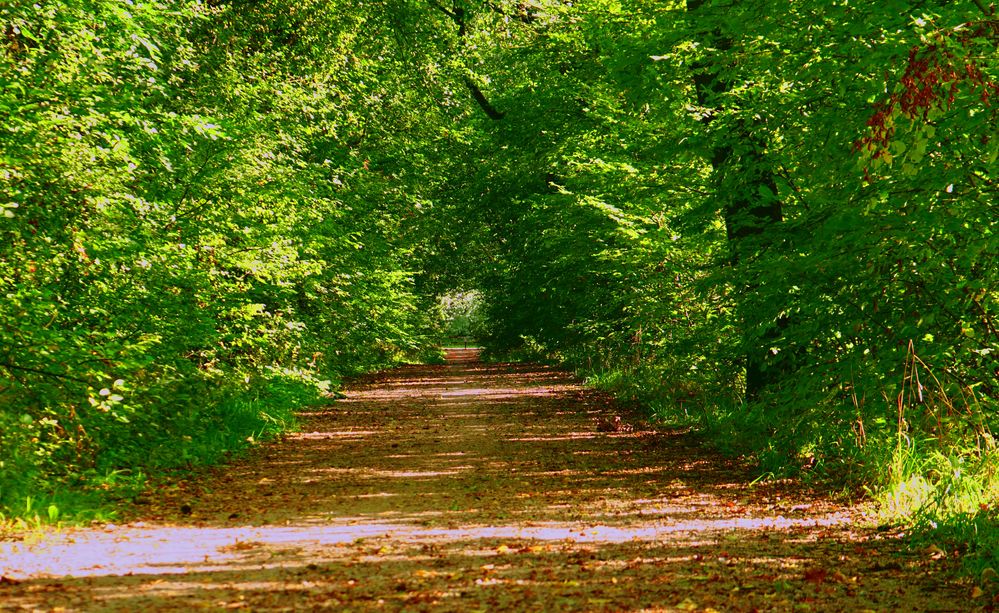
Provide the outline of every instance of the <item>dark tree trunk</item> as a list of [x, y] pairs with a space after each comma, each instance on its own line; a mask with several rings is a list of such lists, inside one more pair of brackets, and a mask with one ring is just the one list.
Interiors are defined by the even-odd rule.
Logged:
[[[732, 267], [736, 267], [760, 253], [767, 247], [758, 237], [783, 219], [782, 206], [776, 196], [777, 187], [774, 173], [766, 158], [765, 147], [757, 122], [740, 118], [731, 123], [729, 132], [715, 134], [710, 163], [714, 168], [715, 196], [722, 205]], [[746, 400], [755, 400], [764, 388], [779, 381], [781, 375], [779, 365], [769, 360], [771, 343], [779, 334], [782, 323], [768, 321], [749, 311], [744, 306], [740, 309], [747, 349], [744, 357], [746, 373]], [[698, 104], [705, 109], [724, 109], [726, 95], [732, 90], [722, 75], [731, 59], [732, 40], [718, 28], [707, 28], [699, 41], [707, 56], [694, 68], [694, 83]], [[712, 24], [713, 18], [707, 13], [713, 8], [703, 0], [687, 0], [687, 10], [690, 24]], [[757, 337], [749, 331], [760, 326], [766, 327], [759, 341], [751, 342], [747, 339]], [[706, 112], [701, 120], [707, 128], [715, 118], [714, 112]], [[744, 290], [752, 291], [751, 285]]]

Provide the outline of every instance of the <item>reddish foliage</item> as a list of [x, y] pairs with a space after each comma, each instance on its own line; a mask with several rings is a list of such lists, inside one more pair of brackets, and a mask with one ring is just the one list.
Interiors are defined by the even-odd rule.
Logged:
[[[910, 49], [905, 70], [899, 81], [901, 86], [884, 101], [875, 104], [873, 113], [866, 123], [870, 130], [867, 135], [854, 142], [854, 151], [869, 151], [873, 160], [884, 156], [895, 134], [895, 124], [891, 119], [898, 114], [915, 121], [928, 122], [931, 112], [936, 110], [945, 111], [950, 109], [963, 88], [979, 92], [979, 97], [984, 106], [991, 107], [991, 98], [999, 94], [999, 82], [987, 78], [975, 60], [956, 56], [941, 39], [941, 44], [915, 46]], [[965, 49], [970, 49], [977, 39], [983, 38], [993, 39], [999, 36], [999, 22], [992, 21], [964, 24], [966, 28], [941, 34], [956, 42]], [[865, 168], [864, 181], [871, 182], [870, 172]]]

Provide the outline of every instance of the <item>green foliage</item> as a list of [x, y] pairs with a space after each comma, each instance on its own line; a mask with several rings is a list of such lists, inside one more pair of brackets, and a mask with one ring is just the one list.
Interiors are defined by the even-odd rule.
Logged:
[[[475, 15], [464, 38], [493, 44], [464, 45], [462, 52], [488, 80], [490, 103], [505, 114], [498, 120], [468, 104], [476, 129], [449, 162], [449, 177], [434, 204], [445, 221], [475, 247], [458, 251], [487, 304], [489, 350], [559, 359], [667, 419], [700, 423], [724, 447], [757, 454], [763, 472], [817, 474], [887, 492], [915, 474], [924, 478], [945, 509], [996, 503], [990, 479], [978, 479], [980, 494], [927, 475], [937, 456], [989, 467], [999, 392], [996, 388], [998, 245], [994, 228], [999, 78], [995, 11], [983, 4], [797, 2], [589, 2], [532, 4], [530, 11], [499, 16], [496, 7], [460, 4]], [[886, 470], [907, 449], [921, 459], [902, 472]], [[914, 451], [898, 441], [921, 441]]]
[[411, 239], [405, 230], [413, 195], [398, 189], [405, 166], [389, 168], [373, 158], [402, 156], [407, 143], [385, 144], [390, 125], [414, 96], [411, 91], [389, 92], [390, 73], [369, 51], [384, 44], [378, 37], [364, 37], [364, 19], [347, 20], [337, 5], [309, 7], [278, 1], [243, 6], [181, 1], [127, 5], [114, 0], [15, 2], [0, 7], [0, 142], [0, 294], [0, 507], [8, 515], [34, 516], [38, 501], [61, 498], [64, 491], [121, 490], [108, 477], [207, 462], [293, 425], [292, 408], [332, 390], [342, 376], [392, 363], [424, 349], [429, 316], [415, 291]]
[[445, 339], [464, 339], [465, 341], [478, 339], [485, 334], [489, 324], [485, 318], [481, 292], [473, 290], [451, 292], [441, 297], [439, 305], [441, 317], [443, 324], [443, 334]]
[[[869, 486], [890, 500], [909, 482], [924, 497], [895, 505], [899, 512], [943, 519], [993, 513], [997, 503], [992, 481], [999, 345], [999, 239], [995, 230], [999, 64], [996, 10], [985, 3], [708, 1], [586, 0], [579, 2], [300, 2], [124, 4], [111, 0], [6, 3], [0, 45], [0, 291], [0, 505], [12, 510], [79, 477], [212, 460], [250, 436], [286, 427], [290, 407], [331, 389], [346, 375], [417, 356], [432, 356], [443, 325], [482, 337], [491, 350], [560, 360], [668, 420], [697, 423], [733, 451], [756, 453], [765, 473], [801, 471]], [[480, 288], [479, 307], [454, 299], [466, 287]], [[966, 476], [950, 480], [940, 458]]]

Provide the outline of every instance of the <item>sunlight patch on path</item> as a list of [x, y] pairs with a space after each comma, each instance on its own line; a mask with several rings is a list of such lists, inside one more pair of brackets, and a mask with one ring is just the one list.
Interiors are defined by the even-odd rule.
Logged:
[[331, 557], [326, 548], [354, 544], [364, 540], [404, 543], [459, 543], [473, 551], [477, 541], [496, 539], [523, 541], [585, 543], [617, 543], [640, 542], [676, 545], [680, 541], [689, 546], [714, 543], [723, 533], [784, 530], [796, 528], [830, 527], [849, 523], [849, 517], [834, 514], [822, 518], [790, 519], [781, 517], [649, 522], [630, 527], [624, 527], [578, 522], [554, 522], [444, 528], [419, 528], [411, 524], [371, 521], [366, 518], [336, 518], [323, 525], [214, 528], [206, 527], [117, 527], [103, 532], [89, 531], [72, 532], [34, 544], [0, 542], [0, 567], [4, 576], [15, 579], [33, 576], [52, 577], [94, 577], [116, 575], [148, 575], [181, 573], [193, 570], [203, 572], [223, 570], [249, 551], [285, 551], [306, 552], [315, 560]]

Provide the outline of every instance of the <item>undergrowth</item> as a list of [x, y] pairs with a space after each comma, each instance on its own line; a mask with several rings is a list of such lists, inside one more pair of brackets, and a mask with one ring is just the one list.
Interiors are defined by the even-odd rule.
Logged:
[[714, 447], [727, 454], [748, 456], [754, 460], [761, 478], [798, 477], [855, 497], [859, 495], [876, 501], [880, 522], [902, 528], [910, 535], [914, 548], [934, 547], [961, 559], [967, 572], [977, 575], [999, 568], [999, 452], [983, 408], [972, 391], [938, 379], [910, 347], [900, 384], [885, 389], [882, 407], [853, 407], [853, 421], [845, 422], [842, 409], [829, 402], [825, 408], [813, 403], [798, 409], [787, 403], [777, 406], [773, 398], [764, 397], [748, 405], [737, 395], [710, 384], [709, 378], [676, 380], [664, 364], [594, 365], [578, 359], [567, 361], [589, 385], [611, 393], [628, 404], [637, 404], [654, 422], [695, 427]]
[[320, 400], [330, 391], [327, 385], [295, 372], [272, 371], [259, 383], [250, 381], [245, 387], [213, 390], [208, 386], [189, 398], [187, 406], [175, 401], [170, 411], [160, 411], [158, 423], [136, 419], [132, 426], [104, 436], [98, 448], [70, 450], [58, 445], [47, 447], [38, 444], [38, 430], [23, 428], [18, 431], [7, 430], [1, 440], [7, 448], [34, 449], [33, 455], [6, 453], [0, 467], [0, 531], [33, 529], [46, 525], [75, 524], [116, 519], [122, 507], [147, 489], [153, 477], [178, 470], [185, 471], [201, 466], [213, 464], [256, 444], [293, 430], [296, 426], [295, 410]]

